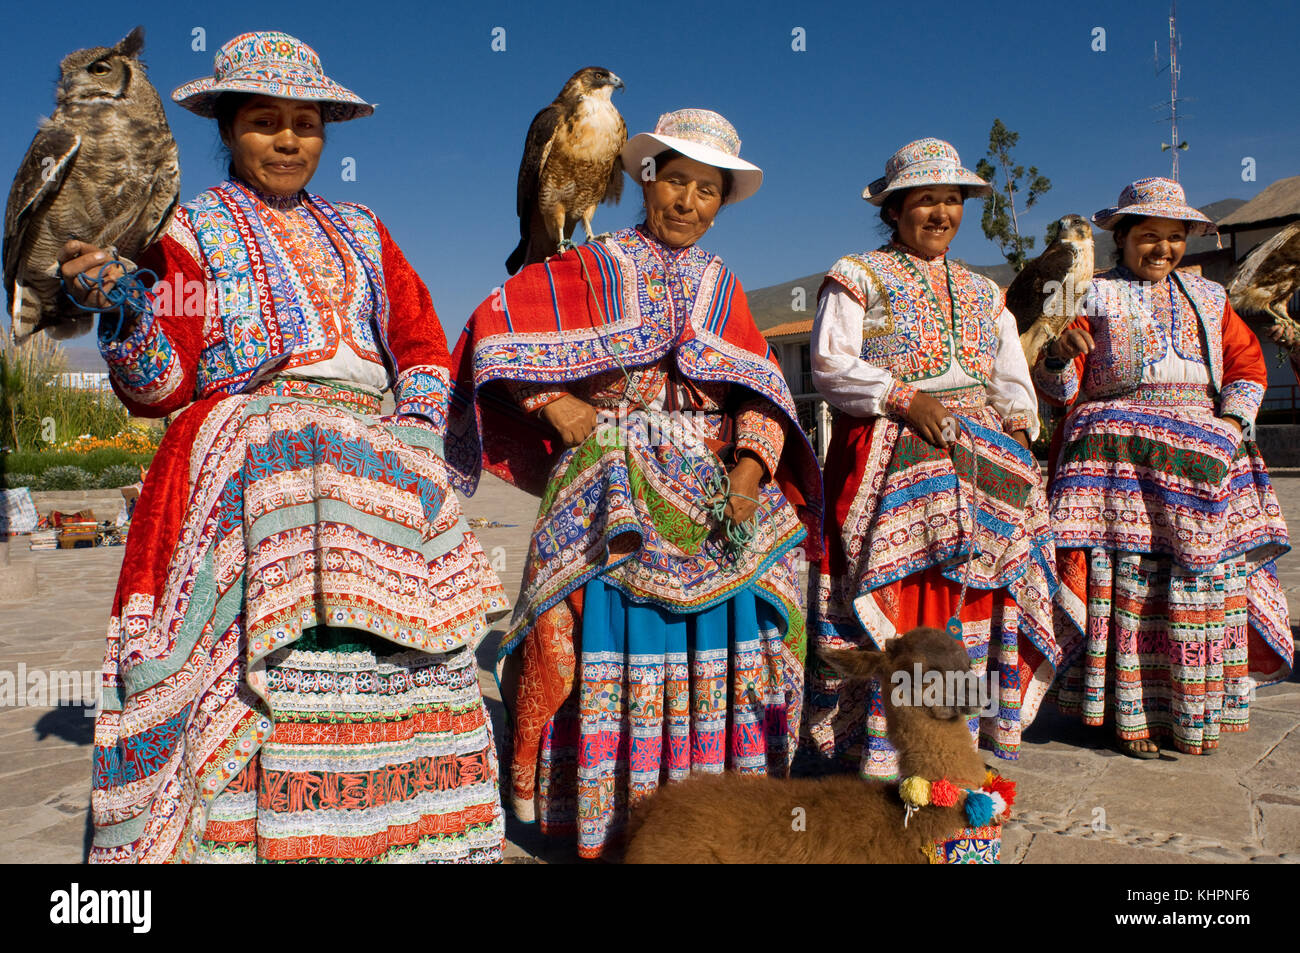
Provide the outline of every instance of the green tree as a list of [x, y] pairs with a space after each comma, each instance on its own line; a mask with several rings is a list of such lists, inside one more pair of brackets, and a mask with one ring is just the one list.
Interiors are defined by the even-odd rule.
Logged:
[[[1021, 235], [1017, 216], [1032, 207], [1043, 194], [1050, 190], [1052, 183], [1033, 166], [1026, 169], [1012, 159], [1012, 151], [1019, 141], [1019, 133], [1009, 130], [999, 117], [995, 119], [990, 132], [987, 156], [979, 161], [975, 170], [978, 175], [994, 185], [993, 193], [985, 198], [981, 225], [986, 237], [998, 244], [1007, 262], [1018, 271], [1023, 268], [1035, 243], [1035, 236]], [[1017, 194], [1024, 196], [1023, 207], [1017, 208]], [[1028, 183], [1022, 187], [1022, 179]]]

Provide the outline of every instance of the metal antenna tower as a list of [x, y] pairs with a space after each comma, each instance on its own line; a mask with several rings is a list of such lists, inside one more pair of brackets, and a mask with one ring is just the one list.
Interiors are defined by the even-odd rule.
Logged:
[[[1178, 106], [1181, 101], [1178, 96], [1178, 82], [1181, 68], [1178, 63], [1178, 51], [1181, 46], [1181, 39], [1176, 30], [1176, 0], [1172, 0], [1169, 18], [1169, 60], [1168, 67], [1171, 84], [1170, 99], [1165, 103], [1158, 104], [1157, 108], [1167, 107], [1169, 111], [1169, 119], [1171, 127], [1170, 142], [1161, 142], [1161, 151], [1170, 151], [1172, 155], [1171, 179], [1179, 181], [1179, 152], [1189, 149], [1186, 140], [1180, 140], [1178, 134]], [[1157, 73], [1160, 72], [1159, 65], [1158, 42], [1153, 49], [1157, 67]]]

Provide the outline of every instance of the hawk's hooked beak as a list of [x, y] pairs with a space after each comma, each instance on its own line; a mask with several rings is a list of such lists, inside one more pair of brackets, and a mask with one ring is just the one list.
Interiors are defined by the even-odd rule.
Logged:
[[615, 88], [621, 90], [625, 89], [624, 82], [616, 75], [611, 72], [608, 83]]

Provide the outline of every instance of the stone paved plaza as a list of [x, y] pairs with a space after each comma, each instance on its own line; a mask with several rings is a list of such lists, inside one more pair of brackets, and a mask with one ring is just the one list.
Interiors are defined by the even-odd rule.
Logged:
[[[1099, 863], [1300, 862], [1300, 679], [1259, 691], [1248, 734], [1227, 735], [1213, 758], [1163, 753], [1160, 760], [1138, 761], [1116, 754], [1102, 729], [1087, 729], [1046, 709], [1027, 733], [1020, 761], [1003, 768], [1021, 786], [1015, 816], [1004, 837], [1004, 863]], [[88, 809], [92, 720], [75, 707], [9, 707], [0, 709], [0, 862], [79, 863], [89, 844]], [[20, 537], [12, 548], [13, 563], [35, 562], [40, 592], [36, 598], [11, 602], [0, 592], [0, 670], [96, 671], [101, 664], [104, 633], [123, 548], [113, 547], [32, 553]], [[487, 475], [477, 495], [465, 503], [466, 515], [502, 524], [476, 530], [511, 594], [516, 593], [537, 501]], [[509, 821], [510, 857], [559, 861], [572, 858], [571, 850], [546, 843], [534, 829]], [[59, 500], [37, 499], [41, 509], [75, 510], [91, 504], [100, 518], [111, 517], [121, 503], [109, 493], [83, 499], [72, 493]], [[501, 631], [495, 631], [480, 648], [481, 681], [498, 729], [503, 715], [490, 665]], [[1300, 608], [1300, 554], [1292, 553], [1278, 562], [1293, 614]], [[1300, 517], [1300, 476], [1276, 476], [1284, 513]]]

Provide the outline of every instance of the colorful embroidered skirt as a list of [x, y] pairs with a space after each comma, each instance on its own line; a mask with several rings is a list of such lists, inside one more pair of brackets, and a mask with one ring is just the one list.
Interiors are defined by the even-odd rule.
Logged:
[[[1128, 396], [1080, 404], [1067, 416], [1050, 494], [1061, 578], [1058, 627], [1067, 659], [1052, 695], [1061, 709], [1097, 726], [1112, 718], [1120, 739], [1169, 738], [1178, 750], [1194, 754], [1217, 747], [1221, 732], [1247, 730], [1252, 689], [1289, 676], [1294, 649], [1286, 605], [1272, 562], [1289, 548], [1287, 530], [1265, 467], [1253, 442], [1238, 443], [1235, 429], [1214, 415], [1214, 403], [1200, 385], [1155, 385]], [[1081, 632], [1073, 620], [1086, 619]]]
[[[521, 716], [535, 691], [535, 676], [525, 670], [516, 717], [514, 808], [522, 820], [537, 819], [545, 834], [577, 838], [579, 856], [597, 858], [622, 831], [630, 808], [664, 783], [682, 780], [694, 772], [787, 773], [800, 715], [803, 673], [791, 662], [781, 640], [785, 622], [775, 607], [748, 590], [701, 613], [680, 614], [632, 602], [619, 590], [598, 578], [584, 587], [577, 628], [580, 644], [576, 688], [542, 724]], [[520, 748], [520, 740], [532, 734], [531, 759]]]
[[[934, 394], [959, 415], [965, 431], [953, 451], [939, 451], [893, 420], [838, 417], [828, 451], [824, 484], [835, 491], [827, 513], [827, 549], [811, 583], [817, 602], [813, 628], [817, 646], [835, 649], [864, 644], [880, 645], [918, 625], [944, 626], [958, 608], [962, 581], [970, 580], [960, 619], [973, 670], [988, 681], [991, 714], [971, 722], [973, 734], [999, 757], [1017, 758], [1022, 728], [1031, 723], [1052, 679], [1058, 657], [1050, 610], [1057, 585], [1045, 499], [1034, 457], [998, 429], [996, 414], [984, 405], [982, 388]], [[808, 665], [809, 698], [805, 722], [810, 743], [824, 756], [853, 763], [865, 777], [891, 779], [897, 776], [897, 756], [887, 740], [883, 706], [875, 683], [847, 687], [819, 657]], [[978, 455], [977, 471], [971, 462], [972, 439]], [[972, 501], [977, 512], [973, 529], [970, 517]]]
[[503, 834], [492, 731], [478, 691], [476, 659], [466, 648], [442, 656], [404, 649], [355, 630], [308, 629], [300, 641], [267, 657], [267, 689], [273, 724], [272, 737], [213, 801], [195, 859], [200, 862], [283, 862], [325, 860], [368, 862], [490, 862], [500, 860]]
[[521, 820], [538, 820], [546, 833], [576, 837], [581, 857], [598, 857], [623, 827], [629, 806], [664, 783], [697, 771], [786, 771], [794, 753], [803, 694], [804, 626], [797, 545], [806, 533], [775, 484], [762, 486], [758, 538], [742, 551], [731, 552], [704, 504], [721, 463], [704, 445], [640, 444], [634, 433], [631, 444], [604, 444], [597, 435], [561, 457], [541, 507], [512, 631], [502, 644], [500, 657], [521, 648], [520, 678], [513, 711], [512, 805]]
[[[95, 826], [92, 862], [194, 860], [216, 798], [242, 774], [236, 792], [289, 769], [283, 747], [270, 748], [259, 768], [247, 768], [266, 744], [304, 730], [303, 697], [280, 694], [288, 672], [321, 691], [330, 665], [339, 666], [331, 708], [358, 730], [311, 729], [306, 761], [293, 765], [302, 792], [335, 775], [335, 766], [367, 764], [394, 787], [393, 804], [414, 797], [422, 814], [395, 813], [423, 830], [459, 825], [467, 840], [481, 838], [482, 818], [467, 819], [459, 792], [398, 792], [422, 768], [418, 759], [450, 743], [426, 724], [459, 712], [464, 755], [484, 740], [470, 723], [483, 716], [476, 680], [446, 696], [396, 696], [373, 701], [352, 697], [394, 688], [472, 665], [472, 649], [487, 629], [487, 617], [507, 605], [498, 580], [464, 521], [444, 473], [439, 435], [420, 419], [378, 417], [378, 395], [336, 383], [280, 379], [245, 395], [209, 398], [188, 408], [169, 429], [150, 470], [133, 523], [109, 627], [103, 705], [95, 727], [92, 809]], [[306, 631], [322, 626], [355, 629], [434, 661], [376, 662], [283, 654]], [[342, 822], [329, 793], [291, 815], [292, 851], [323, 859]], [[496, 781], [491, 762], [465, 772], [469, 799], [480, 806]], [[444, 854], [443, 848], [391, 834], [385, 851]], [[388, 731], [411, 732], [390, 750], [374, 743]], [[358, 823], [380, 838], [379, 813], [368, 812]], [[311, 750], [319, 743], [331, 748], [328, 758]]]
[[1188, 570], [1204, 572], [1235, 556], [1245, 554], [1252, 572], [1289, 550], [1287, 529], [1265, 466], [1254, 442], [1239, 440], [1235, 426], [1215, 415], [1215, 403], [1201, 384], [1147, 385], [1131, 395], [1076, 404], [1062, 424], [1061, 446], [1049, 491], [1052, 527], [1059, 549], [1107, 550], [1168, 556]]

